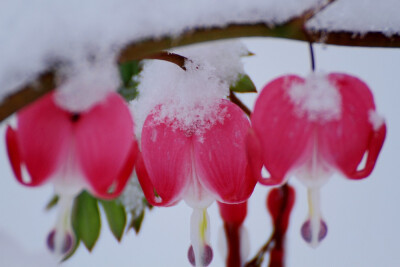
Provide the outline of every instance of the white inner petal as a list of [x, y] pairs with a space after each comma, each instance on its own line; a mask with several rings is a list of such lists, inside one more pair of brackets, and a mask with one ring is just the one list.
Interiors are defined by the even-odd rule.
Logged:
[[210, 222], [208, 214], [206, 209], [194, 208], [191, 217], [191, 232], [190, 234], [191, 242], [194, 252], [195, 257], [196, 267], [201, 267], [205, 265], [202, 262], [205, 246], [210, 243]]

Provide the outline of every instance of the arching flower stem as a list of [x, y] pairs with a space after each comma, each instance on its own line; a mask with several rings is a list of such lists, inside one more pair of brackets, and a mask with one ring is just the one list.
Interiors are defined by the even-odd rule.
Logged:
[[[279, 209], [277, 213], [276, 210], [272, 210], [268, 206], [273, 222], [273, 231], [266, 243], [262, 246], [258, 252], [250, 261], [245, 264], [245, 267], [260, 267], [264, 260], [264, 257], [266, 253], [270, 252], [270, 261], [269, 266], [274, 267], [284, 266], [284, 242], [291, 211], [295, 200], [295, 190], [286, 183], [280, 187], [271, 190], [267, 199], [267, 205], [272, 204], [276, 208], [278, 205]], [[274, 194], [274, 198], [271, 197], [272, 190], [275, 190]]]

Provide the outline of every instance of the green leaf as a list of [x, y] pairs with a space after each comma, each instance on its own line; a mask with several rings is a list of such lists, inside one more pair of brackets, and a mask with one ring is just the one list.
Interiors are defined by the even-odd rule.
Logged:
[[133, 214], [132, 212], [132, 219], [128, 228], [128, 229], [133, 228], [135, 230], [136, 234], [138, 234], [140, 230], [144, 217], [145, 213], [145, 212], [144, 208], [143, 211], [138, 215], [140, 216], [135, 216], [134, 212]]
[[140, 62], [141, 61], [135, 60], [133, 61], [131, 61], [120, 64], [119, 67], [120, 74], [123, 84], [125, 87], [129, 87], [131, 85], [132, 77], [140, 73], [140, 72], [142, 68]]
[[46, 208], [46, 210], [50, 210], [55, 206], [57, 205], [59, 198], [59, 196], [58, 195], [54, 195], [51, 199], [46, 206], [45, 210]]
[[99, 236], [100, 232], [101, 225], [100, 214], [98, 205], [97, 200], [84, 190], [75, 200], [72, 216], [72, 225], [77, 236], [77, 238], [81, 239], [84, 244], [89, 251], [92, 250]]
[[126, 218], [126, 214], [124, 206], [119, 202], [117, 200], [109, 201], [103, 200], [99, 200], [103, 207], [107, 218], [110, 229], [112, 232], [115, 238], [119, 241], [121, 241], [126, 223], [127, 219]]
[[122, 81], [122, 85], [120, 87], [118, 91], [125, 99], [125, 100], [130, 101], [134, 99], [138, 95], [137, 88], [138, 84], [137, 80], [133, 79], [133, 77], [137, 76], [140, 72], [142, 69], [141, 62], [136, 60], [134, 61], [127, 62], [119, 65], [120, 76]]
[[234, 92], [243, 93], [257, 92], [256, 88], [254, 84], [250, 78], [247, 74], [240, 74], [238, 77], [238, 78], [234, 84], [230, 86], [230, 90]]

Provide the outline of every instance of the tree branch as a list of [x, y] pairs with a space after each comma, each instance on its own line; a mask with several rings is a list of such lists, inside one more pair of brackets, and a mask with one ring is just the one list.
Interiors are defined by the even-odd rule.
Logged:
[[[184, 60], [175, 58], [172, 54], [160, 54], [160, 51], [176, 47], [197, 43], [216, 40], [244, 37], [272, 37], [303, 41], [314, 43], [321, 43], [335, 45], [350, 46], [373, 47], [400, 47], [400, 35], [398, 34], [389, 37], [380, 32], [371, 32], [361, 35], [354, 34], [353, 32], [331, 32], [323, 30], [315, 31], [310, 31], [305, 29], [305, 23], [319, 12], [336, 0], [328, 0], [325, 4], [307, 11], [302, 15], [279, 25], [268, 25], [264, 23], [252, 24], [231, 24], [224, 27], [198, 28], [187, 31], [176, 38], [170, 36], [133, 42], [125, 47], [120, 53], [117, 61], [120, 63], [147, 58], [157, 58], [164, 57], [163, 60], [167, 60], [184, 67]], [[37, 78], [35, 81], [23, 87], [13, 94], [4, 99], [0, 106], [0, 122], [21, 108], [32, 102], [36, 99], [57, 86], [55, 79], [57, 75], [56, 71], [48, 70]]]
[[35, 100], [39, 98], [56, 87], [55, 77], [55, 73], [52, 71], [48, 71], [38, 76], [36, 80], [23, 87], [17, 92], [7, 97], [0, 105], [0, 122], [18, 110], [22, 108]]

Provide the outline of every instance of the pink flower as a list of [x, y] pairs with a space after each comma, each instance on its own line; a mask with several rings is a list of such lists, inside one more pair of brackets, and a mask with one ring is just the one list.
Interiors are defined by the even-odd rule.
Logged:
[[291, 212], [295, 202], [295, 191], [293, 187], [287, 184], [283, 185], [283, 186], [271, 189], [268, 194], [267, 198], [266, 203], [267, 208], [271, 216], [274, 231], [272, 238], [273, 242], [271, 246], [270, 255], [269, 266], [285, 266], [285, 245], [286, 233], [288, 228]]
[[[385, 138], [386, 128], [384, 121], [376, 112], [372, 94], [366, 84], [357, 78], [346, 74], [332, 73], [328, 75], [313, 74], [307, 80], [294, 75], [287, 75], [276, 79], [265, 86], [257, 101], [251, 118], [252, 126], [247, 142], [249, 159], [254, 174], [263, 185], [275, 185], [284, 183], [292, 173], [308, 187], [310, 208], [309, 219], [302, 227], [302, 235], [305, 240], [314, 246], [325, 236], [327, 228], [321, 217], [319, 206], [319, 189], [335, 171], [341, 173], [349, 179], [360, 179], [369, 175], [372, 171]], [[271, 176], [265, 179], [260, 175], [263, 164]], [[366, 160], [365, 166], [359, 166], [365, 154]]]
[[233, 267], [239, 267], [243, 265], [248, 255], [249, 251], [249, 240], [247, 230], [243, 225], [243, 223], [247, 215], [247, 201], [237, 204], [227, 204], [218, 202], [219, 210], [221, 216], [224, 222], [224, 231], [225, 235], [223, 240], [220, 240], [221, 244], [222, 251], [225, 259], [226, 266]]
[[141, 138], [142, 158], [138, 159], [137, 173], [145, 195], [150, 203], [157, 206], [171, 206], [183, 199], [194, 209], [192, 217], [192, 231], [191, 238], [197, 267], [206, 265], [209, 238], [208, 219], [206, 208], [215, 200], [226, 203], [239, 203], [248, 199], [253, 191], [256, 181], [251, 177], [246, 155], [245, 137], [249, 128], [249, 122], [243, 111], [227, 100], [221, 100], [216, 105], [215, 110], [218, 110], [216, 116], [197, 121], [185, 129], [178, 127], [176, 119], [160, 119], [162, 106], [156, 107], [146, 120], [144, 124]]
[[[65, 216], [69, 217], [73, 198], [85, 188], [99, 198], [115, 198], [120, 194], [132, 172], [138, 149], [133, 133], [133, 123], [131, 115], [123, 99], [117, 93], [110, 93], [104, 100], [85, 112], [79, 113], [72, 113], [58, 107], [54, 101], [54, 93], [49, 93], [29, 106], [20, 111], [17, 115], [17, 129], [7, 128], [6, 139], [9, 158], [15, 175], [19, 182], [27, 186], [39, 186], [49, 181], [54, 184], [56, 194], [60, 195], [60, 221]], [[62, 237], [62, 233], [70, 232], [70, 221], [66, 226], [58, 221], [56, 233], [49, 234], [54, 238], [65, 243], [72, 244], [70, 237]], [[63, 245], [56, 245], [56, 249], [65, 250]], [[49, 241], [54, 245], [54, 239]]]

